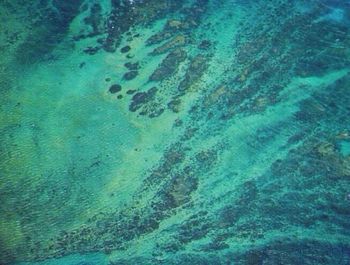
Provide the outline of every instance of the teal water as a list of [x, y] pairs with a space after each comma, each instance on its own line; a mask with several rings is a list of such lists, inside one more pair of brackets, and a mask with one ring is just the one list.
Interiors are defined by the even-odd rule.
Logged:
[[343, 0], [272, 0], [268, 1], [212, 0], [74, 0], [1, 0], [0, 5], [0, 131], [0, 264], [26, 265], [207, 264], [258, 265], [291, 264], [310, 264], [349, 265], [350, 258], [350, 2]]

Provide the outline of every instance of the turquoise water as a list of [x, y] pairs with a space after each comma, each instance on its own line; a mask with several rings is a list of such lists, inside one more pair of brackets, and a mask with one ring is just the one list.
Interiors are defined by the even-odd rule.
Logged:
[[0, 114], [0, 264], [28, 265], [211, 264], [239, 265], [310, 264], [349, 265], [350, 260], [350, 2], [343, 0], [273, 0], [269, 1], [211, 0], [40, 0], [1, 0], [0, 5]]

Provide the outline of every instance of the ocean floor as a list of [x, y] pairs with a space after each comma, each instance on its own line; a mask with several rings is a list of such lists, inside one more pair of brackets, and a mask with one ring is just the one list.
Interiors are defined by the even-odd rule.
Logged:
[[74, 0], [1, 0], [0, 5], [0, 151], [0, 264], [29, 265], [225, 264], [236, 265], [313, 264], [350, 265], [350, 2], [343, 0], [244, 0]]

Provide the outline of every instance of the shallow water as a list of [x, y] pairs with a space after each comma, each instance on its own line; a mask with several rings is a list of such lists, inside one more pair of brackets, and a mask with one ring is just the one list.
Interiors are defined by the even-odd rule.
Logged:
[[49, 1], [1, 0], [0, 5], [0, 87], [1, 91], [0, 142], [0, 264], [28, 265], [157, 264], [235, 264], [241, 265], [276, 264], [350, 264], [350, 2], [343, 0], [275, 0], [268, 1], [210, 0], [103, 0]]

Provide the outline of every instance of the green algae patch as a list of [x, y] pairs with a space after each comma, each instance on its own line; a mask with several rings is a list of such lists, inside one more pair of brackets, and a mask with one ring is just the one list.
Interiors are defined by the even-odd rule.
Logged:
[[3, 260], [8, 260], [12, 261], [16, 260], [16, 253], [18, 253], [25, 250], [26, 243], [26, 239], [21, 230], [21, 226], [18, 220], [18, 216], [16, 216], [12, 212], [8, 213], [4, 213], [0, 221], [0, 244], [1, 248], [0, 259]]
[[350, 142], [348, 141], [342, 141], [338, 144], [340, 145], [340, 152], [341, 152], [343, 156], [349, 156], [350, 154]]

